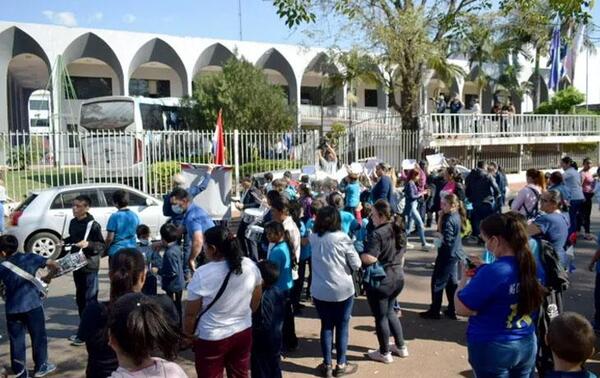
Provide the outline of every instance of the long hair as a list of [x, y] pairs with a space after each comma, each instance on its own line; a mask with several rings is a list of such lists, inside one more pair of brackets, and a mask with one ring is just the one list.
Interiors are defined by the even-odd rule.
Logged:
[[529, 247], [526, 223], [520, 218], [512, 214], [509, 213], [505, 214], [495, 214], [488, 217], [481, 222], [480, 228], [482, 233], [488, 238], [495, 236], [503, 239], [513, 251], [517, 260], [519, 281], [519, 296], [517, 308], [517, 315], [521, 316], [530, 314], [538, 309], [542, 302], [544, 291], [537, 278], [536, 273], [536, 264], [532, 253]]
[[313, 231], [321, 238], [325, 233], [330, 232], [335, 232], [341, 230], [341, 219], [339, 211], [335, 208], [331, 206], [325, 206], [318, 210], [316, 217], [314, 226]]
[[226, 227], [220, 226], [215, 226], [208, 229], [204, 234], [206, 244], [214, 246], [219, 254], [221, 254], [227, 262], [229, 269], [237, 275], [243, 274], [242, 267], [242, 252], [237, 239], [235, 237]]
[[406, 243], [407, 244], [405, 231], [404, 218], [398, 215], [393, 215], [390, 204], [386, 200], [380, 199], [373, 204], [373, 209], [377, 211], [385, 220], [391, 224], [393, 230], [395, 246], [398, 251], [406, 247]]
[[461, 228], [463, 231], [466, 229], [468, 220], [467, 213], [462, 201], [460, 201], [457, 195], [453, 193], [448, 193], [444, 198], [447, 203], [452, 207], [456, 207], [458, 213], [461, 219]]
[[109, 275], [110, 281], [110, 302], [112, 303], [120, 297], [128, 293], [132, 292], [134, 286], [140, 278], [140, 276], [145, 274], [146, 266], [143, 254], [138, 250], [134, 248], [120, 249], [111, 259]]
[[542, 192], [545, 190], [546, 183], [544, 182], [546, 181], [543, 172], [540, 171], [536, 169], [531, 168], [526, 171], [526, 176], [532, 179], [533, 183], [538, 186], [540, 187]]
[[294, 251], [293, 244], [289, 233], [280, 222], [275, 221], [271, 221], [265, 224], [264, 231], [266, 233], [272, 232], [282, 237], [284, 242], [287, 246], [290, 260], [292, 263], [292, 267], [295, 267], [297, 264], [296, 257]]
[[110, 308], [107, 326], [110, 332], [110, 336], [116, 340], [122, 352], [132, 359], [137, 367], [156, 350], [160, 350], [167, 360], [174, 360], [177, 356], [179, 346], [180, 336], [169, 322], [163, 309], [150, 298], [140, 293], [129, 293], [119, 298]]

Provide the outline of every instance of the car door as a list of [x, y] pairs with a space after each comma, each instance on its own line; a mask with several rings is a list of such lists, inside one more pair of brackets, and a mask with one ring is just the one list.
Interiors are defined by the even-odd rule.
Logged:
[[87, 195], [92, 201], [90, 209], [90, 213], [93, 215], [94, 208], [98, 208], [99, 203], [100, 203], [96, 189], [80, 189], [78, 190], [69, 190], [58, 193], [52, 201], [48, 214], [49, 217], [52, 223], [56, 225], [56, 230], [61, 234], [63, 238], [68, 236], [69, 234], [68, 230], [70, 221], [73, 217], [72, 210], [72, 203], [75, 198], [80, 195]]
[[[157, 201], [140, 193], [127, 189], [122, 189], [127, 191], [129, 195], [129, 209], [137, 214], [140, 220], [140, 224], [145, 224], [150, 228], [153, 239], [159, 235], [159, 230], [161, 225], [160, 220], [160, 215], [162, 215], [162, 208], [157, 205]], [[101, 188], [106, 203], [111, 205], [112, 207], [105, 212], [109, 215], [116, 211], [116, 207], [112, 206], [112, 196], [115, 191], [122, 188]], [[148, 205], [148, 203], [152, 203], [152, 205]]]

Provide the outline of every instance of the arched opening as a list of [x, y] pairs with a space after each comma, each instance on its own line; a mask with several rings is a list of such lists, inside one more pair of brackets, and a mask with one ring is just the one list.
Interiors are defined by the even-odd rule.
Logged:
[[533, 73], [528, 80], [529, 83], [531, 83], [531, 89], [532, 87], [531, 95], [533, 103], [533, 109], [537, 108], [538, 105], [543, 102], [548, 101], [549, 97], [547, 84], [542, 75], [540, 75]]
[[285, 57], [276, 49], [272, 48], [267, 51], [260, 57], [256, 63], [256, 66], [264, 71], [268, 81], [274, 85], [280, 86], [287, 95], [289, 105], [290, 104], [297, 104], [297, 85], [294, 72], [291, 66]]
[[204, 50], [195, 63], [192, 75], [192, 92], [194, 91], [196, 82], [201, 76], [214, 74], [222, 71], [222, 68], [228, 60], [236, 56], [225, 46], [219, 43], [215, 43]]
[[304, 70], [301, 82], [301, 87], [300, 94], [301, 104], [308, 105], [328, 106], [335, 105], [343, 106], [344, 95], [342, 87], [332, 87], [328, 80], [331, 75], [339, 74], [338, 68], [333, 64], [328, 56], [324, 53], [320, 53], [314, 57]]
[[[454, 96], [459, 96], [460, 92], [458, 82], [455, 78], [449, 83], [447, 83], [439, 77], [439, 76], [435, 71], [431, 78], [427, 83], [425, 87], [426, 96], [430, 104], [431, 104], [430, 109], [436, 110], [436, 100], [442, 96], [445, 98], [446, 103], [450, 102]], [[399, 101], [398, 94], [397, 95], [397, 101]]]
[[19, 28], [13, 27], [0, 33], [0, 67], [1, 71], [0, 84], [0, 90], [4, 91], [7, 96], [0, 96], [0, 108], [5, 110], [0, 112], [0, 131], [13, 131], [26, 132], [30, 130], [29, 98], [34, 91], [49, 88], [50, 63], [46, 54], [40, 45], [30, 36]]
[[180, 57], [171, 46], [161, 39], [155, 38], [144, 44], [135, 54], [129, 66], [129, 94], [133, 96], [160, 97], [180, 97], [188, 95], [188, 76], [184, 65]]
[[489, 76], [484, 72], [480, 66], [474, 66], [465, 78], [465, 81], [463, 85], [462, 100], [465, 105], [465, 109], [468, 111], [472, 110], [476, 99], [480, 104], [482, 113], [489, 113], [493, 105], [493, 99]]

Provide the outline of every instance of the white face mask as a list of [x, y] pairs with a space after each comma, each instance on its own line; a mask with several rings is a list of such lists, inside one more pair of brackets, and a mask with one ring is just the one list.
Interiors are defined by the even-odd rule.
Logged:
[[185, 210], [182, 206], [177, 204], [173, 204], [171, 207], [172, 211], [176, 214], [182, 214], [186, 211]]

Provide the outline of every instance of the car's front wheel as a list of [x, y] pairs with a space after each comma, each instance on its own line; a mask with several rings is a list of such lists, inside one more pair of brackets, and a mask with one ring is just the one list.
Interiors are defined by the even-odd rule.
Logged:
[[60, 243], [60, 239], [55, 235], [51, 233], [45, 232], [40, 232], [35, 234], [30, 238], [25, 247], [25, 252], [32, 252], [37, 254], [43, 257], [51, 259], [56, 259], [60, 256], [61, 250]]

